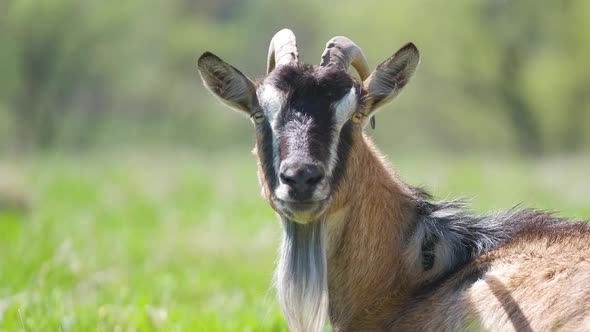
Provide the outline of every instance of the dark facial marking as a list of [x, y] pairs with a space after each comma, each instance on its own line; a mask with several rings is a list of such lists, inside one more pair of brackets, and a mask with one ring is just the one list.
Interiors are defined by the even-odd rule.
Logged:
[[258, 153], [264, 174], [267, 183], [271, 192], [275, 190], [277, 185], [277, 175], [274, 167], [273, 166], [273, 146], [272, 142], [273, 140], [271, 127], [268, 121], [264, 121], [263, 123], [258, 126], [257, 145]]
[[337, 162], [333, 172], [330, 185], [333, 191], [336, 191], [338, 187], [345, 175], [345, 171], [347, 167], [348, 159], [353, 142], [353, 130], [354, 130], [352, 122], [348, 121], [341, 129], [339, 141], [337, 149]]
[[287, 94], [286, 109], [279, 114], [278, 123], [281, 151], [281, 161], [287, 157], [291, 148], [303, 148], [299, 146], [293, 146], [294, 142], [286, 138], [292, 137], [299, 143], [305, 144], [311, 158], [326, 164], [329, 157], [332, 140], [332, 131], [335, 124], [333, 112], [331, 108], [348, 93], [355, 82], [345, 72], [331, 68], [316, 68], [309, 66], [285, 66], [271, 73], [268, 82]]

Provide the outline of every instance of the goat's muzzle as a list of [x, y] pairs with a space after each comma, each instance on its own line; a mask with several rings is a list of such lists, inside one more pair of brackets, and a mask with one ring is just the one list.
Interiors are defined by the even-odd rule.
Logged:
[[307, 223], [318, 217], [324, 210], [327, 204], [329, 194], [329, 190], [325, 175], [324, 168], [320, 165], [312, 163], [306, 163], [294, 158], [282, 161], [279, 173], [279, 185], [275, 193], [274, 205], [278, 212], [283, 215], [294, 221], [302, 223]]

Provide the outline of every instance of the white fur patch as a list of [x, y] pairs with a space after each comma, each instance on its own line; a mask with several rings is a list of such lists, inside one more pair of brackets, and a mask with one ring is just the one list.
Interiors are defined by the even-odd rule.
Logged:
[[278, 175], [280, 163], [278, 144], [279, 140], [276, 134], [277, 132], [277, 123], [278, 115], [285, 105], [286, 99], [286, 94], [272, 85], [264, 85], [257, 92], [258, 99], [267, 119], [269, 120], [272, 129], [273, 159], [273, 167]]
[[279, 303], [291, 331], [304, 332], [316, 332], [323, 331], [328, 314], [328, 304], [327, 263], [325, 247], [325, 221], [319, 221], [305, 225], [299, 224], [283, 219], [283, 225], [284, 231], [279, 261], [275, 275], [275, 283], [278, 293]]
[[327, 173], [331, 175], [338, 161], [337, 151], [340, 133], [342, 127], [350, 117], [351, 115], [356, 109], [358, 101], [357, 93], [355, 87], [352, 87], [349, 93], [344, 96], [334, 107], [334, 113], [335, 125], [332, 134], [332, 140], [330, 148], [330, 155]]
[[257, 92], [258, 99], [261, 106], [264, 112], [267, 117], [272, 122], [276, 116], [280, 111], [283, 107], [286, 100], [286, 94], [272, 85], [263, 85]]
[[336, 124], [337, 127], [341, 127], [350, 117], [352, 113], [356, 110], [358, 101], [357, 93], [355, 87], [352, 87], [349, 93], [344, 96], [334, 107]]

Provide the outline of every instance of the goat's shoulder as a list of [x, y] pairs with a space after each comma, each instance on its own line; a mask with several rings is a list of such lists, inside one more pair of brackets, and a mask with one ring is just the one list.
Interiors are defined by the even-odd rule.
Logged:
[[422, 276], [422, 282], [434, 282], [445, 278], [476, 258], [481, 260], [507, 252], [508, 248], [520, 245], [533, 247], [541, 245], [562, 248], [568, 246], [579, 247], [590, 235], [590, 227], [587, 223], [560, 218], [549, 212], [527, 209], [516, 209], [484, 215], [476, 215], [470, 212], [462, 201], [432, 202], [432, 197], [424, 191], [414, 188], [417, 215], [415, 224], [407, 237], [405, 254], [409, 268]]
[[590, 322], [590, 291], [586, 286], [590, 281], [590, 227], [587, 223], [563, 219], [546, 212], [530, 210], [516, 210], [482, 217], [479, 222], [487, 223], [486, 218], [497, 219], [493, 224], [501, 224], [512, 230], [494, 246], [478, 253], [462, 264], [458, 264], [435, 280], [425, 283], [416, 289], [403, 321], [396, 327], [423, 326], [424, 330], [463, 330], [467, 329], [500, 330], [513, 328], [525, 331], [544, 330], [567, 325], [574, 329]]

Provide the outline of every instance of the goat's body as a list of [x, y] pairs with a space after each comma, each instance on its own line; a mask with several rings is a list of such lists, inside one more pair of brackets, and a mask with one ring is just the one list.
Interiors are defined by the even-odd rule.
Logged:
[[[449, 307], [445, 313], [449, 319], [445, 325], [449, 331], [453, 312], [463, 313], [462, 326], [480, 327], [487, 330], [502, 331], [588, 331], [590, 327], [590, 293], [588, 286], [590, 279], [590, 265], [587, 259], [590, 255], [587, 245], [590, 236], [569, 234], [551, 231], [551, 234], [539, 234], [507, 245], [481, 257], [474, 265], [466, 268], [467, 274], [477, 270], [486, 269], [477, 279], [465, 280], [462, 285], [451, 285], [452, 289], [465, 289], [456, 295], [449, 294], [448, 301]], [[437, 291], [431, 298], [435, 301], [446, 295]], [[429, 325], [430, 331], [437, 328], [433, 325]]]
[[[269, 48], [266, 79], [257, 84], [213, 54], [206, 52], [198, 59], [199, 72], [207, 87], [225, 103], [249, 115], [256, 127], [258, 168], [264, 196], [281, 217], [284, 229], [280, 256], [275, 279], [280, 304], [289, 327], [296, 332], [322, 331], [328, 315], [335, 331], [454, 331], [477, 330], [506, 331], [590, 331], [590, 248], [590, 227], [583, 223], [570, 222], [541, 212], [516, 210], [482, 217], [469, 215], [458, 202], [433, 203], [427, 193], [402, 183], [361, 130], [377, 109], [396, 97], [412, 76], [419, 62], [419, 51], [409, 42], [370, 73], [366, 59], [359, 47], [346, 37], [335, 37], [327, 43], [320, 66], [306, 66], [299, 63], [294, 33], [283, 29], [273, 37]], [[359, 82], [346, 73], [350, 64], [356, 68], [363, 82]]]
[[[547, 229], [538, 233], [516, 235], [515, 239], [500, 247], [482, 255], [434, 285], [426, 285], [427, 294], [422, 290], [394, 320], [383, 325], [389, 330], [400, 331], [554, 331], [590, 331], [590, 273], [589, 248], [590, 234], [584, 225], [560, 225], [563, 229]], [[539, 214], [539, 218], [547, 218]]]
[[[463, 331], [468, 330], [515, 331], [590, 330], [590, 229], [586, 224], [566, 221], [541, 212], [529, 211], [513, 211], [478, 218], [464, 213], [458, 204], [431, 204], [427, 196], [401, 182], [388, 168], [366, 137], [354, 138], [361, 143], [349, 156], [347, 177], [337, 196], [326, 227], [330, 318], [335, 331]], [[348, 177], [358, 175], [360, 169], [364, 169], [362, 182]]]

